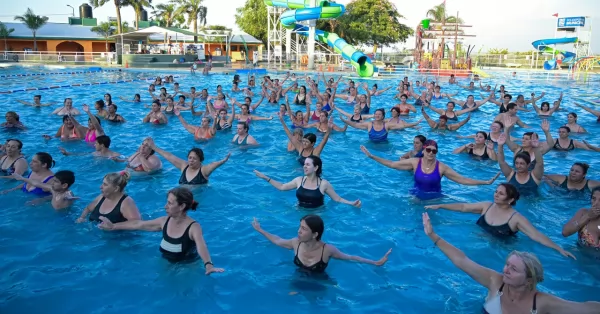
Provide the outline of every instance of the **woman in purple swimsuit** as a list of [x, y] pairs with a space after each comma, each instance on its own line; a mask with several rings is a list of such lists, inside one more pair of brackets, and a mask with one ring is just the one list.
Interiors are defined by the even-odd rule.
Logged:
[[413, 158], [396, 161], [388, 160], [373, 155], [362, 145], [361, 149], [366, 156], [385, 166], [399, 170], [407, 170], [414, 171], [414, 189], [410, 192], [422, 200], [425, 200], [438, 198], [442, 196], [441, 178], [445, 176], [452, 181], [466, 185], [490, 185], [500, 176], [500, 171], [491, 179], [486, 181], [467, 178], [460, 175], [447, 165], [437, 160], [436, 155], [438, 151], [438, 147], [436, 142], [432, 140], [428, 140], [423, 144], [424, 150], [424, 154], [422, 158]]

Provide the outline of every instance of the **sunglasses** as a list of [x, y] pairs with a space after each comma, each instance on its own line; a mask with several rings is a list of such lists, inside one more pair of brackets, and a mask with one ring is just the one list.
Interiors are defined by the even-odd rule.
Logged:
[[435, 155], [436, 153], [437, 155], [437, 150], [435, 149], [427, 148], [424, 150], [428, 153], [431, 153]]

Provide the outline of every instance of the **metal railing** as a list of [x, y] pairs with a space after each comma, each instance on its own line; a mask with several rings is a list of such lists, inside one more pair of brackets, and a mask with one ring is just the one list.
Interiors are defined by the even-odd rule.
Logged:
[[56, 63], [79, 64], [89, 63], [108, 64], [116, 62], [116, 56], [114, 52], [105, 53], [101, 52], [64, 52], [42, 51], [5, 51], [0, 53], [0, 57], [2, 60], [9, 61], [33, 63]]

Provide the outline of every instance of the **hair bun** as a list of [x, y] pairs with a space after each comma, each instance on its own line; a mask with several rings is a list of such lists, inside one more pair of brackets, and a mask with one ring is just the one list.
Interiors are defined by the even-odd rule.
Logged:
[[198, 202], [194, 200], [190, 206], [191, 211], [192, 210], [196, 210], [199, 204]]

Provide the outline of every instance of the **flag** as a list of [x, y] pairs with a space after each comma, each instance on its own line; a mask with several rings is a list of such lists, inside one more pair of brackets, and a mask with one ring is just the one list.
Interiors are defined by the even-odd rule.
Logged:
[[558, 18], [558, 13], [556, 13], [551, 16], [553, 16]]

